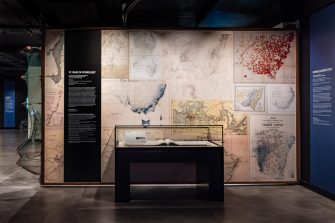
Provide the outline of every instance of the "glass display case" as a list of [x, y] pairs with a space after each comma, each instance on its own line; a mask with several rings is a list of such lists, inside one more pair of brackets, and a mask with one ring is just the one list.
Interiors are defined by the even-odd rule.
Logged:
[[223, 125], [194, 125], [190, 126], [182, 125], [160, 125], [144, 126], [122, 125], [116, 125], [115, 128], [115, 146], [120, 148], [121, 147], [143, 147], [170, 146], [179, 147], [177, 146], [186, 147], [223, 147]]
[[223, 201], [224, 197], [223, 190], [223, 165], [224, 161], [223, 144], [223, 125], [206, 125], [188, 126], [184, 125], [132, 126], [119, 125], [115, 127], [115, 202], [129, 202], [131, 199], [130, 193], [131, 177], [136, 168], [131, 168], [131, 164], [141, 164], [164, 163], [165, 166], [168, 162], [175, 166], [175, 163], [191, 163], [195, 164], [195, 168], [196, 178], [195, 182], [200, 194], [205, 194], [209, 200], [218, 201]]

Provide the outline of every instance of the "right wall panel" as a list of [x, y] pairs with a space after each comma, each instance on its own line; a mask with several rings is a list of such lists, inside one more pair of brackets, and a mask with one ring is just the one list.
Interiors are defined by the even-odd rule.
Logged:
[[311, 15], [310, 20], [310, 96], [310, 183], [314, 186], [334, 195], [335, 195], [335, 117], [334, 113], [335, 87], [335, 20], [329, 18], [333, 18], [335, 13], [335, 3]]

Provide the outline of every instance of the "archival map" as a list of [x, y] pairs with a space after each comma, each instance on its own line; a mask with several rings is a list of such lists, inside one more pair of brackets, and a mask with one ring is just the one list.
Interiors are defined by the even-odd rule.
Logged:
[[45, 123], [45, 127], [56, 127], [58, 128], [63, 126], [64, 112], [64, 35], [63, 31], [55, 30], [49, 30], [46, 34], [45, 64]]
[[295, 116], [283, 115], [278, 115], [274, 116], [270, 115], [250, 115], [250, 172], [251, 180], [256, 181], [293, 181], [297, 179], [296, 172], [296, 135]]
[[225, 135], [247, 135], [247, 115], [243, 113], [237, 113], [233, 111], [233, 106], [231, 101], [215, 100], [210, 101], [200, 100], [174, 100], [171, 102], [172, 116], [172, 124], [181, 125], [223, 125]]
[[[225, 182], [296, 181], [296, 134], [295, 125], [296, 103], [296, 33], [292, 31], [223, 31], [119, 30], [101, 30], [102, 65], [101, 100], [101, 155], [101, 174], [103, 182], [114, 182], [114, 125], [167, 125], [171, 124], [184, 125], [224, 125], [224, 136]], [[62, 183], [64, 173], [64, 138], [64, 30], [46, 30], [44, 90], [45, 164], [45, 183]], [[213, 139], [220, 136], [214, 132]]]
[[273, 31], [243, 31], [238, 32], [234, 32], [234, 82], [257, 83], [295, 83], [296, 79], [296, 35], [294, 31], [279, 32]]
[[126, 81], [107, 79], [102, 79], [102, 103], [101, 108], [102, 116], [102, 181], [107, 182], [114, 182], [114, 129], [115, 125], [166, 125], [170, 124], [170, 113], [169, 115], [170, 100], [169, 83], [160, 81]]
[[44, 175], [45, 183], [60, 183], [64, 182], [64, 128], [53, 128], [51, 129], [46, 129], [45, 133], [45, 137], [44, 160], [44, 171], [45, 169]]
[[128, 64], [129, 64], [128, 57], [129, 52], [128, 39], [128, 31], [124, 30], [101, 30], [101, 49], [102, 53], [101, 58], [102, 79], [129, 79]]
[[197, 99], [232, 99], [232, 86], [233, 80], [232, 75], [233, 69], [233, 59], [232, 55], [233, 49], [233, 41], [232, 32], [225, 32], [173, 31], [160, 31], [162, 50], [162, 71], [164, 80], [171, 80], [171, 97], [178, 100]]
[[129, 61], [130, 78], [128, 79], [135, 80], [157, 80], [161, 79], [161, 56], [160, 58], [161, 47], [159, 35], [156, 31], [129, 31], [129, 41], [130, 63]]
[[115, 172], [115, 167], [114, 162], [115, 158], [114, 149], [114, 128], [102, 128], [101, 131], [101, 181], [104, 182], [114, 182]]
[[237, 111], [260, 112], [265, 112], [265, 86], [235, 86], [234, 99], [234, 110]]
[[151, 125], [169, 124], [170, 120], [169, 117], [170, 95], [168, 83], [159, 81], [121, 81], [104, 79], [102, 82], [102, 127], [109, 128], [114, 128], [115, 124], [125, 124], [140, 125], [144, 124]]
[[48, 30], [46, 33], [45, 60], [45, 77], [44, 82], [45, 86], [44, 90], [45, 96], [44, 100], [45, 112], [44, 116], [45, 136], [44, 158], [45, 166], [45, 183], [59, 183], [64, 181], [64, 103], [64, 32], [59, 30]]
[[64, 79], [62, 79], [56, 84], [51, 80], [53, 79], [46, 78], [45, 81], [45, 118], [44, 125], [45, 123], [45, 128], [59, 128], [64, 126]]
[[233, 182], [247, 182], [250, 180], [249, 167], [249, 154], [248, 135], [225, 135], [224, 138], [224, 180], [226, 183]]
[[268, 111], [271, 115], [271, 113], [292, 114], [295, 114], [296, 110], [296, 86], [293, 84], [272, 84], [268, 85]]
[[45, 77], [52, 79], [52, 81], [56, 84], [58, 84], [64, 77], [64, 31], [62, 30], [48, 30], [46, 33], [46, 38], [45, 43], [46, 41], [45, 50]]

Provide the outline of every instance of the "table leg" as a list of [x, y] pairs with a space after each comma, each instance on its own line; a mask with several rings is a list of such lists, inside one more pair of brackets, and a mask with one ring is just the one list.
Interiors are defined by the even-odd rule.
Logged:
[[212, 201], [223, 201], [224, 197], [224, 193], [223, 166], [223, 156], [222, 151], [217, 152], [219, 153], [211, 153], [211, 157], [209, 159], [210, 162], [208, 162], [209, 168], [209, 184], [208, 195], [208, 199]]
[[121, 153], [116, 152], [115, 165], [115, 202], [129, 202], [130, 200], [130, 162], [128, 158], [127, 160], [127, 155], [123, 155], [122, 151]]

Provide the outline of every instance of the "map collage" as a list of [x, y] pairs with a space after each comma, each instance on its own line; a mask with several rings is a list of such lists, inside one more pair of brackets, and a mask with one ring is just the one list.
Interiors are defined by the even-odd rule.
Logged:
[[[296, 81], [296, 33], [292, 31], [216, 31], [194, 30], [190, 31], [160, 30], [101, 30], [101, 77], [101, 124], [102, 182], [114, 183], [114, 125], [140, 125], [144, 123], [152, 125], [224, 125], [224, 178], [226, 183], [275, 182], [288, 182], [297, 180], [296, 100], [297, 96]], [[64, 174], [64, 30], [48, 30], [46, 34], [44, 91], [45, 99], [45, 147], [44, 158], [46, 183], [62, 183]]]

